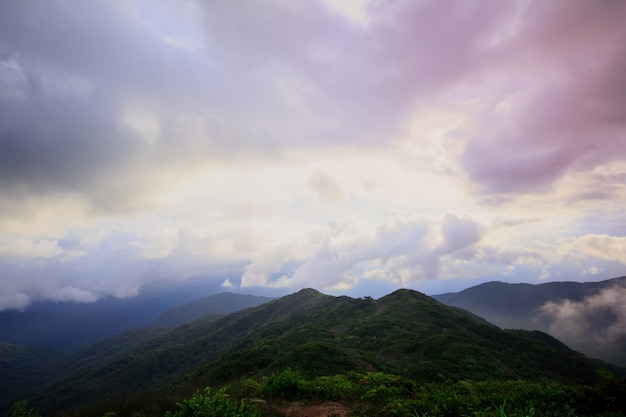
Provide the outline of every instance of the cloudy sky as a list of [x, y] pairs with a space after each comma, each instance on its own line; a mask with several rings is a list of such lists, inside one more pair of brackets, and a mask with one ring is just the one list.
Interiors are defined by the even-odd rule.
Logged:
[[251, 293], [269, 291], [288, 293], [309, 286], [331, 294], [379, 295], [406, 286], [431, 294], [464, 288], [488, 280], [536, 283], [557, 280], [591, 281], [626, 275], [626, 2], [611, 0], [430, 1], [308, 0], [122, 0], [66, 1], [9, 0], [0, 2], [0, 309], [22, 308], [38, 300], [91, 302], [103, 296], [130, 297], [154, 283], [206, 280], [223, 289]]

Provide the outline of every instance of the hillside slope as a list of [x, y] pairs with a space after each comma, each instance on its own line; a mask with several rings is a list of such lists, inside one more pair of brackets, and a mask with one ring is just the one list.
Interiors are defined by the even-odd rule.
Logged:
[[569, 346], [586, 354], [622, 366], [626, 366], [626, 318], [623, 314], [622, 301], [626, 295], [626, 277], [622, 277], [603, 281], [583, 283], [573, 282], [552, 282], [538, 285], [526, 284], [511, 284], [500, 282], [491, 282], [472, 287], [457, 293], [449, 293], [432, 296], [437, 300], [445, 304], [465, 309], [503, 328], [514, 328], [544, 331], [563, 341]]
[[[220, 383], [245, 377], [259, 377], [290, 367], [312, 377], [350, 371], [383, 371], [406, 375], [418, 381], [473, 379], [531, 379], [544, 378], [574, 382], [587, 382], [596, 379], [597, 365], [546, 335], [528, 337], [524, 332], [504, 331], [460, 309], [444, 305], [416, 291], [400, 290], [378, 300], [328, 296], [309, 289], [255, 307], [231, 314], [216, 321], [201, 319], [139, 342], [91, 367], [86, 363], [43, 387], [32, 400], [42, 412], [49, 414], [102, 401], [106, 398], [123, 398], [141, 395], [173, 395], [172, 386], [179, 392], [189, 392], [210, 383]], [[67, 361], [74, 362], [77, 356], [70, 356]]]
[[153, 326], [176, 326], [185, 324], [210, 314], [219, 315], [229, 314], [237, 311], [256, 306], [270, 301], [274, 298], [224, 292], [216, 294], [200, 299], [189, 302], [177, 307], [172, 308], [161, 313], [150, 325]]
[[137, 297], [121, 298], [107, 297], [92, 303], [48, 302], [37, 303], [20, 312], [16, 311], [0, 311], [0, 341], [22, 345], [44, 347], [67, 353], [73, 352], [92, 343], [138, 327], [149, 325], [158, 315], [168, 309], [196, 299], [200, 295], [209, 294], [214, 290], [200, 283], [190, 283], [176, 287], [169, 286], [145, 288]]
[[26, 391], [33, 385], [43, 382], [46, 374], [50, 371], [50, 365], [61, 358], [61, 353], [46, 349], [27, 347], [8, 343], [0, 342], [0, 404], [8, 404]]

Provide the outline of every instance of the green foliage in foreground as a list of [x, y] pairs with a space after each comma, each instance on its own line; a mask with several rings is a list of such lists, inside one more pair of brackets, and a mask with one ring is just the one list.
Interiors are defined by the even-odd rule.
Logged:
[[246, 404], [243, 400], [238, 402], [231, 400], [224, 388], [214, 392], [209, 386], [204, 391], [196, 393], [189, 398], [178, 404], [179, 409], [174, 412], [167, 412], [165, 417], [259, 417], [262, 415], [251, 405]]
[[[488, 380], [484, 381], [467, 380], [420, 384], [416, 381], [403, 376], [379, 372], [353, 372], [307, 379], [299, 371], [289, 368], [262, 379], [243, 379], [216, 390], [208, 387], [169, 407], [170, 411], [157, 412], [151, 404], [132, 409], [109, 411], [103, 415], [110, 416], [221, 417], [284, 417], [285, 402], [315, 403], [340, 402], [351, 407], [351, 417], [379, 416], [384, 417], [493, 417], [626, 417], [626, 380], [604, 375], [603, 381], [593, 386], [583, 385], [569, 385], [554, 381], [511, 380], [507, 381]], [[13, 417], [38, 417], [37, 413], [24, 401], [18, 401], [13, 408]], [[80, 412], [73, 415], [86, 415]]]
[[284, 401], [297, 401], [305, 403], [336, 401], [352, 405], [351, 416], [358, 417], [372, 416], [447, 417], [577, 417], [605, 417], [626, 416], [626, 381], [610, 378], [595, 386], [571, 386], [552, 381], [467, 381], [419, 384], [404, 377], [383, 373], [350, 373], [306, 379], [297, 371], [289, 369], [261, 380], [245, 379], [227, 387], [231, 395], [226, 394], [226, 387], [216, 391], [207, 388], [180, 403], [178, 411], [166, 413], [166, 417], [210, 417], [215, 416], [236, 417], [282, 416], [281, 405]]

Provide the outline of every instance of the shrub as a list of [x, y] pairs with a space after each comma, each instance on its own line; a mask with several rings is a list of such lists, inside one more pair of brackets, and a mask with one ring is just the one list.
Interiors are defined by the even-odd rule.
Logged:
[[12, 417], [39, 417], [39, 415], [31, 408], [26, 400], [21, 400], [14, 403], [12, 407]]
[[174, 412], [167, 412], [165, 417], [259, 417], [262, 415], [252, 406], [242, 401], [238, 402], [232, 401], [225, 392], [225, 388], [214, 392], [209, 386], [203, 391], [195, 394], [189, 398], [178, 404], [179, 409]]
[[262, 393], [271, 397], [278, 398], [283, 398], [287, 400], [293, 400], [298, 399], [301, 393], [301, 389], [303, 384], [303, 380], [301, 374], [297, 371], [292, 370], [291, 368], [288, 368], [284, 371], [273, 375], [265, 380], [265, 382], [262, 388]]

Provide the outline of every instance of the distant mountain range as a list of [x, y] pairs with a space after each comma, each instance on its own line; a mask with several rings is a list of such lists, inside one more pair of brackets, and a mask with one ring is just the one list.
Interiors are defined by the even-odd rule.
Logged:
[[[37, 303], [23, 311], [0, 311], [0, 341], [15, 344], [53, 349], [65, 353], [71, 353], [78, 349], [103, 339], [138, 327], [151, 325], [154, 320], [162, 320], [159, 325], [181, 324], [186, 321], [191, 321], [203, 312], [202, 306], [208, 306], [207, 313], [225, 314], [254, 305], [251, 296], [243, 296], [242, 302], [231, 300], [231, 304], [223, 300], [197, 300], [199, 295], [215, 293], [216, 288], [202, 283], [188, 283], [176, 286], [172, 285], [146, 288], [139, 296], [124, 299], [109, 297], [93, 303], [82, 304], [45, 302]], [[172, 312], [163, 317], [158, 317], [170, 308], [181, 308], [180, 312]], [[266, 302], [269, 298], [260, 298], [259, 302]], [[189, 302], [193, 304], [187, 307], [181, 306]]]
[[425, 295], [411, 290], [399, 290], [378, 300], [328, 296], [309, 289], [218, 318], [210, 315], [177, 327], [155, 327], [134, 330], [92, 345], [46, 366], [47, 381], [33, 385], [27, 400], [45, 415], [58, 415], [82, 408], [81, 415], [101, 415], [107, 410], [128, 410], [148, 402], [173, 401], [176, 397], [207, 385], [219, 385], [244, 378], [260, 378], [285, 369], [294, 369], [308, 377], [356, 371], [379, 371], [404, 375], [419, 382], [473, 379], [477, 380], [548, 379], [572, 383], [589, 383], [597, 380], [599, 368], [609, 366], [592, 361], [544, 333], [524, 331], [505, 331], [466, 311], [444, 305]]
[[527, 284], [512, 284], [500, 282], [490, 282], [469, 288], [460, 292], [434, 295], [433, 298], [445, 304], [465, 309], [503, 328], [538, 330], [548, 333], [575, 349], [595, 358], [626, 366], [626, 276], [598, 282], [553, 282], [535, 285]]
[[151, 326], [176, 326], [188, 323], [204, 316], [211, 315], [223, 315], [228, 314], [251, 307], [255, 307], [261, 304], [271, 301], [274, 298], [224, 292], [189, 302], [183, 305], [169, 309], [159, 315], [155, 320], [150, 323]]

